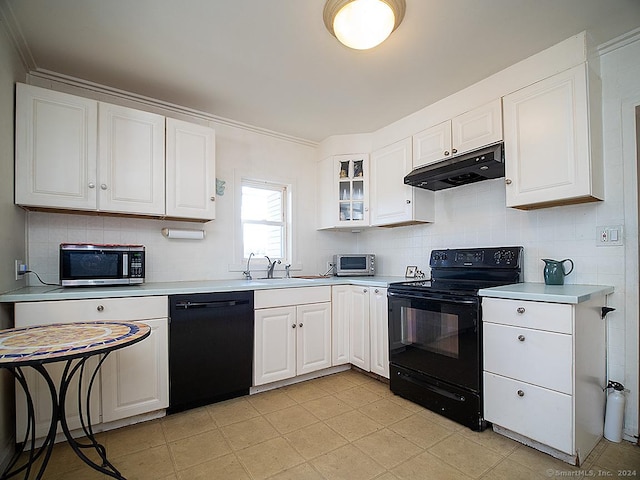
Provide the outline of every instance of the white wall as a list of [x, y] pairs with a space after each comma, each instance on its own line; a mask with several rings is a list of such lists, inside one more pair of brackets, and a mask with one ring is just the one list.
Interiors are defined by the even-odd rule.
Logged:
[[[25, 72], [5, 30], [4, 24], [0, 21], [0, 246], [0, 292], [6, 292], [24, 286], [24, 281], [15, 281], [14, 270], [14, 259], [26, 259], [25, 244], [25, 219], [24, 212], [13, 204], [14, 112], [14, 83], [18, 80], [24, 80]], [[2, 465], [13, 451], [14, 402], [13, 377], [3, 368], [0, 372], [0, 471], [3, 471]], [[7, 306], [0, 306], [0, 330], [13, 326], [12, 310]]]

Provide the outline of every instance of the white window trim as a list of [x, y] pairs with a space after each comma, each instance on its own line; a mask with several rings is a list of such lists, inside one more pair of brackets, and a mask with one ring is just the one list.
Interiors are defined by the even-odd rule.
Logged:
[[[302, 265], [296, 259], [297, 244], [294, 218], [296, 214], [295, 206], [296, 192], [294, 181], [277, 177], [271, 177], [257, 178], [255, 174], [247, 174], [234, 169], [234, 204], [232, 213], [234, 218], [233, 245], [233, 257], [228, 266], [228, 272], [242, 272], [246, 270], [247, 259], [244, 255], [243, 248], [243, 235], [241, 215], [242, 189], [243, 181], [256, 182], [256, 185], [268, 183], [285, 185], [287, 189], [286, 235], [288, 235], [287, 242], [287, 251], [284, 259], [281, 259], [282, 264], [275, 266], [279, 276], [284, 270], [284, 265], [291, 264], [291, 272], [302, 270]], [[251, 260], [251, 270], [266, 270], [268, 261], [264, 258], [254, 257]]]

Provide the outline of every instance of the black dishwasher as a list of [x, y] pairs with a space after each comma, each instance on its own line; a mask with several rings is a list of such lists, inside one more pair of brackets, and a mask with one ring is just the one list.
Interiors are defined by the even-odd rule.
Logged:
[[169, 327], [169, 369], [170, 393], [168, 413], [173, 413], [219, 401], [248, 394], [252, 383], [254, 324], [254, 300], [253, 291], [174, 295], [169, 296], [170, 320]]

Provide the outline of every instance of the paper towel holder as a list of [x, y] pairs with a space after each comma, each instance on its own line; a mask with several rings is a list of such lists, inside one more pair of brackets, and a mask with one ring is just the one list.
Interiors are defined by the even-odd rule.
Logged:
[[202, 240], [205, 238], [205, 230], [184, 229], [164, 228], [161, 231], [162, 235], [170, 239], [179, 239]]

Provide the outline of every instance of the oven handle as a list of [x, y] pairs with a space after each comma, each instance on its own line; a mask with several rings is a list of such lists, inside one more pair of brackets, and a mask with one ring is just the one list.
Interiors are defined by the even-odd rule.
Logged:
[[443, 295], [437, 295], [433, 294], [425, 295], [417, 295], [409, 294], [405, 292], [399, 293], [392, 292], [388, 292], [388, 296], [391, 297], [422, 300], [443, 300], [458, 304], [475, 305], [479, 302], [477, 298], [465, 298]]

